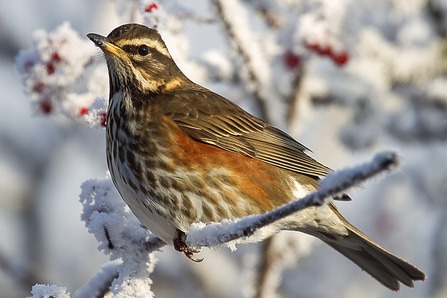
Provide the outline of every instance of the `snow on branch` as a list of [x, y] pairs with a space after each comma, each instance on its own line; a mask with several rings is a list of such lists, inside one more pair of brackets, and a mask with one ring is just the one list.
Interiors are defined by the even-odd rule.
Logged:
[[[156, 264], [156, 259], [152, 252], [159, 250], [165, 243], [155, 236], [142, 225], [116, 191], [109, 176], [102, 180], [91, 179], [83, 183], [81, 187], [80, 201], [83, 206], [83, 212], [81, 218], [85, 223], [89, 233], [93, 234], [100, 244], [98, 249], [109, 255], [111, 262], [104, 265], [91, 280], [75, 293], [74, 297], [81, 298], [103, 297], [110, 290], [113, 298], [128, 297], [154, 297], [150, 287], [152, 283], [150, 276]], [[52, 285], [35, 285], [32, 290], [33, 297], [48, 297], [69, 298], [70, 294], [63, 288]]]
[[32, 294], [34, 295], [26, 298], [48, 298], [52, 297], [63, 298], [70, 298], [70, 293], [66, 291], [66, 287], [59, 287], [55, 285], [51, 285], [37, 284], [36, 285], [32, 287], [31, 295]]
[[195, 247], [201, 247], [205, 246], [210, 247], [221, 245], [225, 243], [233, 250], [236, 243], [227, 243], [227, 242], [241, 238], [238, 242], [245, 241], [245, 238], [253, 235], [255, 239], [263, 236], [254, 234], [260, 229], [292, 214], [312, 206], [321, 206], [328, 202], [328, 198], [339, 194], [345, 191], [351, 187], [359, 185], [366, 180], [383, 172], [391, 170], [397, 167], [399, 163], [399, 159], [396, 153], [392, 152], [384, 152], [376, 155], [371, 162], [352, 168], [329, 173], [327, 177], [321, 181], [321, 185], [319, 189], [303, 198], [283, 206], [270, 212], [260, 215], [248, 216], [241, 219], [233, 220], [224, 220], [219, 223], [215, 223], [208, 225], [201, 223], [192, 225], [186, 239], [188, 245]]
[[105, 180], [88, 180], [81, 186], [82, 190], [80, 200], [83, 205], [83, 213], [80, 218], [85, 222], [89, 232], [93, 234], [100, 243], [99, 248], [109, 255], [111, 260], [118, 260], [122, 262], [105, 267], [82, 289], [77, 293], [77, 297], [90, 297], [110, 287], [113, 297], [140, 297], [144, 292], [145, 297], [152, 297], [150, 286], [152, 282], [149, 276], [153, 271], [156, 261], [152, 253], [166, 244], [144, 228], [115, 190], [111, 180], [108, 176]]

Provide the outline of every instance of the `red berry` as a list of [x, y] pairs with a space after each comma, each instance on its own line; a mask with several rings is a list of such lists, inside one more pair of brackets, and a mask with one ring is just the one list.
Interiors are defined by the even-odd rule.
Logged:
[[35, 92], [40, 93], [44, 90], [45, 86], [45, 84], [43, 82], [39, 81], [34, 85], [33, 90]]
[[49, 114], [52, 110], [52, 106], [50, 102], [48, 101], [42, 101], [39, 106], [41, 111], [45, 114]]
[[106, 113], [102, 112], [104, 113], [101, 113], [99, 114], [101, 123], [102, 126], [106, 127], [106, 123], [107, 117]]
[[58, 53], [56, 52], [54, 52], [51, 57], [52, 60], [57, 62], [61, 60], [61, 59]]
[[349, 56], [347, 52], [343, 51], [342, 53], [336, 54], [332, 56], [332, 60], [338, 65], [341, 66], [345, 64], [346, 64], [349, 59]]
[[296, 55], [296, 54], [289, 50], [289, 51], [286, 52], [284, 57], [286, 66], [290, 69], [295, 69], [299, 67], [301, 62], [300, 57]]
[[48, 63], [47, 65], [46, 63], [47, 73], [50, 75], [52, 75], [55, 71], [56, 70], [54, 64], [52, 63]]
[[80, 107], [79, 115], [82, 116], [86, 115], [89, 111], [89, 108], [83, 107], [81, 109]]
[[145, 12], [152, 12], [152, 10], [156, 9], [154, 10], [158, 9], [158, 7], [155, 3], [151, 3], [153, 4], [148, 5], [145, 10]]

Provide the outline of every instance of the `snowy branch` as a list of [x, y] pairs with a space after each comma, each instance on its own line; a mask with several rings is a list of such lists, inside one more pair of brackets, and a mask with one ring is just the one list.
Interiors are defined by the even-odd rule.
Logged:
[[192, 225], [187, 236], [187, 244], [194, 247], [213, 247], [243, 237], [249, 237], [255, 234], [256, 231], [264, 227], [288, 216], [292, 214], [313, 206], [321, 206], [327, 202], [327, 198], [338, 195], [351, 187], [356, 186], [368, 179], [385, 171], [391, 170], [398, 166], [399, 160], [398, 156], [392, 152], [378, 153], [371, 162], [350, 169], [346, 169], [330, 173], [326, 178], [321, 181], [321, 185], [319, 189], [303, 198], [283, 206], [270, 212], [261, 215], [249, 216], [235, 220], [224, 220], [219, 223], [207, 225], [201, 223]]
[[70, 298], [70, 293], [66, 291], [66, 287], [59, 287], [55, 285], [49, 285], [37, 284], [32, 287], [31, 295], [32, 294], [34, 295], [26, 298], [43, 298], [41, 297], [48, 298], [52, 297], [61, 298]]
[[236, 1], [227, 1], [215, 0], [213, 1], [226, 32], [231, 42], [242, 61], [241, 64], [242, 71], [245, 72], [247, 89], [254, 94], [261, 113], [261, 118], [268, 120], [268, 113], [266, 103], [266, 86], [270, 81], [268, 77], [268, 63], [261, 53], [258, 42], [253, 37], [253, 32], [250, 32], [250, 27], [248, 23], [248, 17], [243, 17], [246, 13], [241, 4]]
[[166, 244], [144, 228], [118, 194], [109, 176], [103, 180], [88, 180], [82, 186], [82, 191], [80, 198], [84, 210], [81, 217], [85, 222], [89, 232], [93, 234], [100, 243], [99, 249], [110, 255], [110, 260], [120, 260], [119, 264], [106, 266], [79, 292], [77, 297], [86, 297], [95, 296], [100, 292], [110, 287], [113, 297], [123, 297], [124, 293], [138, 297], [142, 293], [151, 294], [150, 286], [152, 282], [149, 275], [153, 271], [156, 261], [152, 253]]

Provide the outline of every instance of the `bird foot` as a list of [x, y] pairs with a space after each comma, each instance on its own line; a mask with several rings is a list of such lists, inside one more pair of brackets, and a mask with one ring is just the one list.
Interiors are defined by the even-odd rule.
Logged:
[[198, 259], [194, 257], [194, 253], [199, 253], [200, 251], [193, 248], [185, 244], [184, 240], [186, 237], [185, 233], [179, 230], [177, 230], [177, 236], [173, 241], [174, 248], [178, 251], [184, 253], [186, 257], [195, 262], [199, 262], [203, 261], [203, 258], [199, 259]]

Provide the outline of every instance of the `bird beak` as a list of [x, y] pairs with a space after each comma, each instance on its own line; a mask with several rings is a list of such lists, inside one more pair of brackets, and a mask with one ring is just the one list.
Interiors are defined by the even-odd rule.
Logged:
[[87, 36], [90, 40], [94, 42], [96, 46], [98, 46], [105, 54], [110, 53], [119, 56], [119, 52], [122, 50], [120, 48], [116, 46], [109, 42], [107, 38], [98, 34], [92, 33], [87, 34]]

